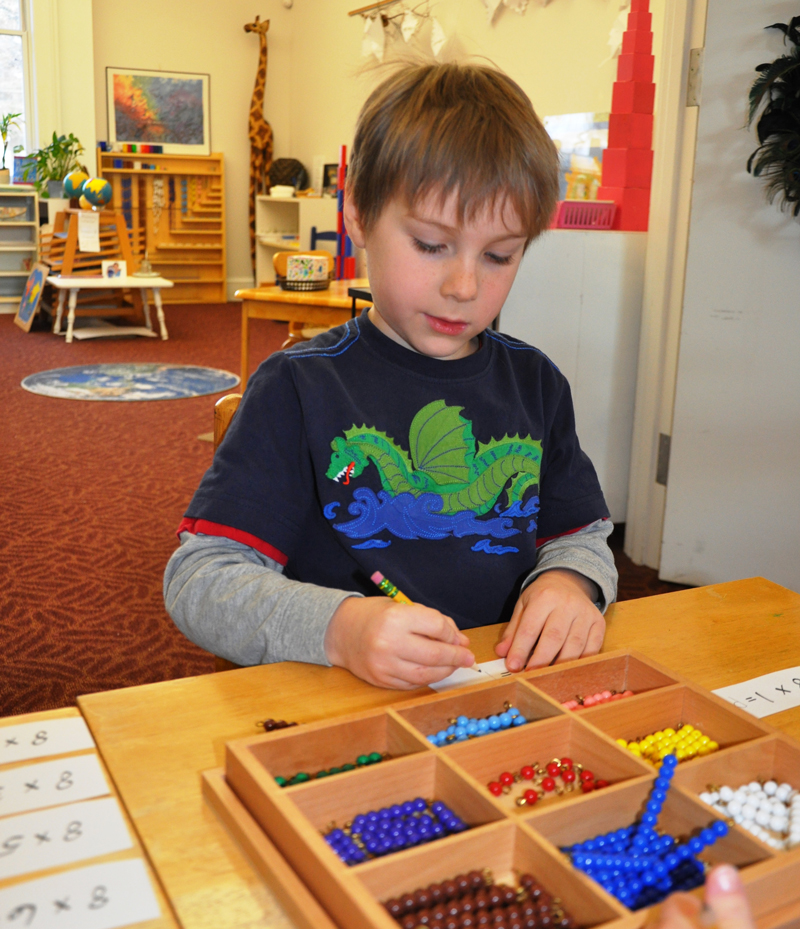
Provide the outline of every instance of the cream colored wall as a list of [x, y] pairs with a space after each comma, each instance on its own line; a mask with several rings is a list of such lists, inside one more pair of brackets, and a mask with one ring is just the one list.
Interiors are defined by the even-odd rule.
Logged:
[[253, 21], [256, 12], [272, 21], [268, 38], [269, 58], [265, 110], [273, 128], [277, 156], [290, 154], [290, 105], [289, 86], [291, 67], [293, 17], [278, 0], [256, 3], [249, 0], [136, 0], [135, 5], [123, 0], [94, 0], [95, 107], [98, 138], [107, 138], [105, 70], [108, 66], [210, 74], [211, 150], [225, 153], [229, 292], [252, 283], [249, 248], [248, 215], [249, 145], [247, 120], [257, 66], [259, 43], [257, 37], [244, 31], [244, 24]]
[[86, 147], [84, 161], [90, 171], [94, 171], [95, 111], [92, 31], [92, 0], [38, 0], [30, 3], [31, 34], [35, 65], [33, 96], [36, 108], [34, 146], [45, 146], [50, 140], [54, 131], [59, 134], [74, 134]]
[[[247, 118], [258, 56], [258, 40], [242, 28], [258, 14], [271, 20], [265, 113], [275, 132], [275, 157], [296, 157], [312, 172], [315, 157], [336, 162], [340, 144], [350, 144], [358, 110], [380, 73], [364, 69], [361, 53], [362, 18], [346, 16], [349, 10], [365, 4], [349, 0], [294, 0], [291, 10], [280, 0], [260, 0], [259, 4], [235, 0], [150, 0], [93, 0], [95, 113], [98, 139], [107, 137], [105, 67], [110, 66], [209, 73], [211, 77], [211, 132], [213, 149], [225, 153], [227, 212], [229, 293], [251, 282], [247, 217], [249, 154]], [[442, 56], [481, 55], [507, 71], [527, 91], [540, 115], [587, 111], [608, 112], [617, 62], [608, 61], [608, 34], [619, 11], [619, 0], [554, 0], [545, 8], [533, 0], [523, 17], [505, 8], [492, 26], [488, 25], [482, 0], [436, 0], [432, 7], [449, 39]], [[657, 34], [666, 0], [651, 0]], [[46, 0], [63, 3], [87, 3], [91, 0]]]
[[[553, 0], [546, 8], [532, 0], [523, 16], [504, 8], [490, 26], [482, 0], [438, 0], [430, 5], [449, 39], [440, 57], [483, 56], [507, 72], [527, 92], [540, 116], [574, 112], [608, 112], [611, 104], [612, 85], [616, 75], [616, 60], [609, 61], [608, 34], [619, 12], [620, 0]], [[293, 154], [311, 169], [314, 156], [323, 155], [326, 161], [336, 161], [339, 144], [350, 142], [360, 104], [380, 77], [380, 70], [364, 71], [361, 55], [362, 17], [347, 17], [347, 11], [367, 4], [349, 0], [293, 0], [293, 28], [291, 138]], [[651, 0], [657, 37], [663, 16], [664, 0]], [[405, 48], [402, 38], [387, 47], [386, 60]], [[429, 25], [421, 31], [423, 49], [429, 56]]]

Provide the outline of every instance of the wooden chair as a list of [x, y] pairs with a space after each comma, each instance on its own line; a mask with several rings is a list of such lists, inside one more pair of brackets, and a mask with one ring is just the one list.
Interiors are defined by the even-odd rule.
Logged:
[[[214, 409], [214, 434], [213, 445], [215, 453], [224, 437], [242, 398], [242, 394], [230, 394], [219, 399], [216, 403]], [[215, 672], [238, 669], [242, 666], [215, 655]]]

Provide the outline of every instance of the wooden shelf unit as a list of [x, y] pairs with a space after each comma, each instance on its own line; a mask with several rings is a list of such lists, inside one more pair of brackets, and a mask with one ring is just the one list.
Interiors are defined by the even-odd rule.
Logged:
[[[644, 806], [658, 772], [614, 741], [690, 721], [720, 744], [719, 752], [679, 763], [658, 826], [674, 836], [690, 836], [722, 816], [698, 798], [709, 783], [732, 777], [739, 783], [772, 777], [796, 781], [800, 746], [786, 735], [636, 652], [624, 650], [521, 674], [507, 679], [226, 743], [226, 767], [204, 774], [204, 792], [279, 896], [290, 887], [300, 926], [315, 926], [310, 914], [321, 905], [332, 924], [350, 929], [398, 929], [380, 902], [468, 870], [490, 868], [496, 881], [513, 881], [515, 872], [531, 871], [549, 892], [559, 897], [581, 927], [642, 929], [652, 911], [631, 911], [573, 867], [561, 848], [634, 822]], [[418, 796], [443, 800], [469, 824], [466, 832], [348, 868], [325, 843], [321, 835], [333, 822], [340, 826], [357, 814]], [[786, 929], [785, 913], [800, 914], [800, 847], [778, 852], [732, 822], [729, 833], [699, 855], [705, 863], [731, 862], [739, 867], [759, 926]], [[610, 781], [602, 791], [547, 797], [532, 808], [515, 806], [513, 794], [492, 796], [485, 785], [502, 771], [567, 754]], [[530, 720], [526, 725], [444, 747], [434, 747], [425, 736], [444, 727], [457, 715], [482, 716], [499, 712], [510, 701]], [[273, 778], [340, 765], [372, 750], [392, 755], [381, 764], [281, 788]], [[634, 697], [572, 712], [559, 701], [598, 689], [634, 690]]]
[[200, 156], [105, 152], [98, 150], [99, 174], [111, 183], [113, 191], [112, 207], [122, 212], [129, 231], [136, 266], [147, 255], [154, 269], [175, 283], [175, 287], [164, 293], [164, 303], [221, 303], [227, 300], [224, 180], [224, 156], [220, 153]]
[[[0, 185], [0, 313], [15, 313], [18, 306], [28, 277], [34, 263], [39, 260], [38, 196], [35, 189], [26, 185]], [[9, 209], [16, 213], [17, 209], [24, 211], [5, 220], [2, 215]]]
[[[310, 235], [312, 225], [317, 227], [318, 232], [335, 231], [337, 220], [337, 198], [280, 198], [260, 194], [256, 200], [256, 286], [276, 283], [272, 260], [273, 255], [279, 251], [291, 251], [311, 248]], [[322, 241], [316, 247], [326, 249], [335, 255], [336, 243], [332, 241]]]

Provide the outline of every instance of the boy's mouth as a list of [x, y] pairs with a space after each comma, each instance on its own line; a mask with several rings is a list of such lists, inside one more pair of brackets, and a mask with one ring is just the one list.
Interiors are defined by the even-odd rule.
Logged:
[[426, 314], [429, 324], [434, 331], [447, 335], [458, 335], [465, 331], [469, 325], [467, 322], [456, 320], [448, 320]]

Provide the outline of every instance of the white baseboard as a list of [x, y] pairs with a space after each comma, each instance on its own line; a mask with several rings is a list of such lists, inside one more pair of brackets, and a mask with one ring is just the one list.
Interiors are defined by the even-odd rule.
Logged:
[[236, 277], [236, 278], [227, 278], [227, 300], [230, 302], [236, 299], [234, 295], [236, 290], [247, 288], [251, 288], [255, 286], [253, 277]]

